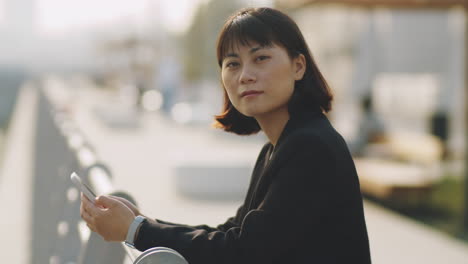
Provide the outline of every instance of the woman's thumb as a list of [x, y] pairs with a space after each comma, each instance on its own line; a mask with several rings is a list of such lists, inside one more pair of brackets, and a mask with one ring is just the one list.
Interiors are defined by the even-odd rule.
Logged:
[[114, 206], [118, 201], [110, 197], [106, 196], [100, 196], [96, 198], [96, 204], [105, 208], [110, 208]]

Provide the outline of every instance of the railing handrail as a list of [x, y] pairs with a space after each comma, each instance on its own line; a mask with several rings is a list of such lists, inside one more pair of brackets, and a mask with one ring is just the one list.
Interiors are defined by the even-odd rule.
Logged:
[[[52, 101], [56, 97], [48, 95], [52, 92], [42, 88], [42, 95], [49, 106], [51, 115], [55, 125], [65, 139], [69, 149], [75, 157], [78, 163], [79, 167], [84, 169], [83, 179], [89, 183], [91, 188], [98, 194], [111, 194], [124, 197], [134, 203], [136, 203], [129, 194], [122, 192], [116, 192], [112, 182], [112, 175], [108, 167], [99, 160], [91, 144], [86, 140], [84, 136], [72, 120], [67, 112], [58, 110], [59, 109], [65, 109], [65, 107], [60, 107], [57, 102]], [[171, 249], [163, 247], [159, 247], [151, 248], [141, 253], [135, 249], [128, 248], [123, 242], [120, 245], [133, 264], [169, 263], [178, 264], [189, 264], [178, 252]], [[88, 240], [92, 237], [88, 229], [78, 228], [80, 237]], [[81, 255], [80, 258], [87, 258]]]

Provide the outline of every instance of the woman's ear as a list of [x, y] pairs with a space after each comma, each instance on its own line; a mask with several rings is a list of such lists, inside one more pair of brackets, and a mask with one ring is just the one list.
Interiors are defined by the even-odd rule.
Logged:
[[295, 76], [294, 76], [296, 81], [300, 80], [303, 78], [306, 68], [307, 65], [306, 64], [305, 56], [303, 54], [299, 54], [296, 58], [293, 59], [293, 63], [294, 71]]

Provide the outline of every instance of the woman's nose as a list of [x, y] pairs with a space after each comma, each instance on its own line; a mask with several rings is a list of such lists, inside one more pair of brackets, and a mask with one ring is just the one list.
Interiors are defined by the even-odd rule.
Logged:
[[251, 67], [245, 66], [244, 66], [241, 72], [240, 79], [241, 84], [246, 84], [251, 83], [256, 81], [256, 78], [255, 73]]

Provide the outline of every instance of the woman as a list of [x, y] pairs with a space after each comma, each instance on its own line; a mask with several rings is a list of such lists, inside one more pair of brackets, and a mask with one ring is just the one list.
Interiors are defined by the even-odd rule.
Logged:
[[269, 140], [260, 153], [255, 166], [246, 198], [236, 215], [217, 227], [181, 225], [143, 217], [133, 205], [124, 199], [106, 196], [99, 197], [94, 204], [83, 198], [81, 213], [88, 226], [109, 241], [126, 241], [140, 250], [158, 246], [169, 247], [181, 253], [191, 264], [208, 263], [370, 263], [370, 253], [359, 183], [354, 164], [344, 140], [333, 128], [323, 113], [331, 110], [332, 96], [325, 80], [314, 62], [299, 28], [287, 15], [271, 8], [248, 8], [240, 11], [228, 19], [219, 36], [217, 50], [225, 101], [222, 114], [216, 117], [216, 127], [241, 135], [253, 134], [262, 130]]

